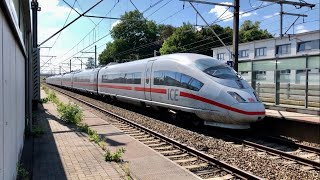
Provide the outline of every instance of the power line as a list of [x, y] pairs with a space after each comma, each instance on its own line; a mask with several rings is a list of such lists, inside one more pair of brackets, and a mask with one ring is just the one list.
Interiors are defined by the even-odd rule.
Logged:
[[86, 11], [80, 15], [76, 18], [61, 29], [48, 38], [38, 45], [39, 46], [40, 46], [45, 43], [53, 37], [55, 36], [69, 26], [80, 18], [95, 7], [103, 1], [104, 0], [101, 0], [98, 2]]
[[[77, 1], [78, 0], [75, 0], [73, 4], [71, 9], [70, 10], [68, 15], [64, 23], [63, 27], [65, 27], [66, 24], [69, 18], [71, 13], [74, 6]], [[60, 32], [54, 42], [52, 46], [50, 47], [53, 48], [60, 36], [62, 32]], [[66, 1], [65, 3], [67, 3]]]
[[[61, 56], [61, 58], [63, 57], [71, 51], [81, 43], [97, 26], [98, 28], [98, 25], [105, 19], [101, 19], [98, 23], [99, 24], [94, 25], [96, 26], [90, 30], [79, 42], [65, 53]], [[114, 9], [119, 2], [118, 0], [114, 5], [106, 14], [106, 16]]]

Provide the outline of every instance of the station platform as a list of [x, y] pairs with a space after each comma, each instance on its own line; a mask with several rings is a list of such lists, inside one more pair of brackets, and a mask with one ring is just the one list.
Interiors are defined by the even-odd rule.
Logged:
[[[164, 157], [164, 156], [129, 136], [106, 121], [108, 119], [101, 119], [106, 117], [102, 117], [94, 112], [93, 112], [91, 108], [85, 107], [80, 107], [83, 109], [84, 117], [82, 122], [87, 124], [93, 129], [97, 131], [100, 136], [104, 138], [105, 142], [108, 144], [107, 148], [113, 152], [122, 147], [126, 149], [126, 151], [123, 157], [123, 161], [128, 162], [128, 168], [130, 175], [133, 179], [164, 180], [168, 179], [187, 180], [201, 179], [187, 170], [179, 166], [175, 163]], [[54, 118], [58, 117], [52, 104], [44, 104], [47, 109], [45, 109], [56, 117]], [[73, 102], [65, 96], [60, 94], [61, 93], [56, 93], [60, 101], [66, 103]], [[103, 165], [107, 162], [101, 162], [103, 167], [108, 165]], [[101, 154], [98, 158], [103, 159]], [[79, 132], [72, 132], [75, 134], [79, 134]], [[59, 123], [56, 120], [55, 124]], [[68, 151], [66, 148], [64, 151]], [[118, 174], [122, 175], [122, 172]], [[118, 177], [124, 177], [123, 175]], [[117, 166], [115, 169], [117, 170]], [[108, 174], [108, 170], [106, 173]]]
[[307, 123], [313, 124], [320, 125], [320, 113], [319, 109], [315, 108], [306, 109], [299, 106], [283, 105], [279, 105], [265, 104], [266, 110], [266, 116], [269, 117], [282, 119]]

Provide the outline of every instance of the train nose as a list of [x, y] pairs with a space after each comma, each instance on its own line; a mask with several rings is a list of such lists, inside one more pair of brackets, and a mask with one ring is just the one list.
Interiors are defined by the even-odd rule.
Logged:
[[233, 105], [234, 108], [235, 106], [235, 110], [234, 111], [230, 110], [229, 113], [232, 119], [233, 119], [239, 123], [249, 123], [258, 121], [262, 120], [265, 116], [265, 108], [263, 104], [259, 102], [255, 103], [238, 103]]

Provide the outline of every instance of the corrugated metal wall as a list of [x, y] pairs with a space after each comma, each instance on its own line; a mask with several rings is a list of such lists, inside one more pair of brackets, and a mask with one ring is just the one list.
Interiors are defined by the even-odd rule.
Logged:
[[15, 179], [17, 165], [23, 146], [25, 122], [25, 65], [26, 61], [21, 50], [18, 45], [18, 43], [15, 39], [1, 9], [0, 11], [0, 52], [0, 60], [1, 58], [0, 67], [0, 179], [10, 180], [11, 179]]

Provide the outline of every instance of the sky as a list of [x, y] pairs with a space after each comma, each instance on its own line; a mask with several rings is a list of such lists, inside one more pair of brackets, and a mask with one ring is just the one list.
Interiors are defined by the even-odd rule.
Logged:
[[[45, 73], [59, 73], [61, 67], [61, 72], [68, 72], [70, 60], [72, 65], [72, 70], [80, 69], [81, 59], [84, 64], [88, 57], [94, 57], [94, 47], [96, 44], [97, 50], [97, 58], [104, 49], [107, 42], [112, 41], [109, 33], [113, 26], [120, 22], [119, 20], [82, 17], [76, 21], [48, 41], [41, 45], [41, 71]], [[38, 12], [38, 45], [43, 42], [56, 32], [79, 16], [76, 11], [77, 11], [81, 14], [101, 0], [38, 0], [41, 11]], [[155, 21], [156, 23], [169, 24], [177, 27], [184, 23], [188, 22], [194, 25], [206, 25], [196, 13], [194, 9], [188, 3], [177, 0], [131, 0], [138, 10], [141, 11], [146, 19]], [[240, 0], [240, 26], [245, 20], [260, 21], [262, 29], [266, 29], [275, 36], [279, 36], [280, 26], [279, 5], [255, 0]], [[306, 32], [308, 31], [319, 30], [320, 24], [319, 18], [320, 16], [319, 5], [319, 0], [304, 0], [308, 3], [316, 4], [316, 6], [312, 9], [306, 7], [298, 9], [291, 5], [284, 5], [284, 11], [290, 13], [306, 14], [308, 17], [298, 19], [293, 27], [288, 30], [289, 34]], [[233, 9], [223, 6], [219, 6], [204, 4], [194, 4], [197, 9], [204, 18], [210, 24], [214, 22], [224, 27], [228, 26], [232, 27], [232, 21]], [[135, 10], [135, 8], [129, 0], [104, 0], [86, 14], [88, 15], [119, 17], [127, 11]], [[294, 16], [284, 16], [283, 21], [283, 32], [286, 32], [289, 26], [298, 18]], [[233, 1], [223, 0], [210, 1], [213, 2], [227, 4], [232, 4]], [[75, 8], [76, 12], [70, 8], [66, 3]]]

